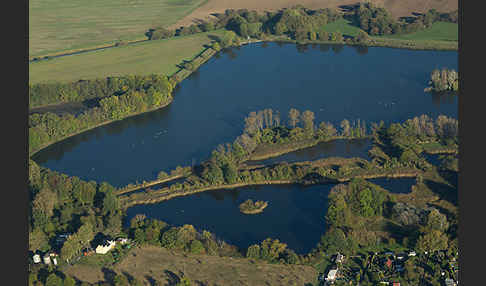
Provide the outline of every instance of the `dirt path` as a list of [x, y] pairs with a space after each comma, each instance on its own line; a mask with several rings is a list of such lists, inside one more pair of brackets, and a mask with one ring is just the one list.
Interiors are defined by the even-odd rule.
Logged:
[[[245, 8], [249, 10], [266, 11], [274, 11], [279, 9], [286, 8], [299, 4], [311, 9], [326, 8], [336, 8], [342, 5], [349, 5], [365, 1], [361, 0], [243, 0], [208, 0], [208, 2], [195, 10], [169, 28], [177, 28], [181, 26], [186, 26], [211, 17], [211, 13], [221, 13], [228, 9], [240, 9]], [[425, 12], [430, 9], [436, 9], [437, 11], [446, 12], [454, 10], [458, 8], [458, 0], [410, 0], [406, 1], [402, 0], [370, 0], [378, 6], [384, 6], [394, 17], [411, 16], [413, 12]]]

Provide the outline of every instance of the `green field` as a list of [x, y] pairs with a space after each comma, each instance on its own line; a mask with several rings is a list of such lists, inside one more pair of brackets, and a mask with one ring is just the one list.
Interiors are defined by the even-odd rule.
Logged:
[[111, 43], [117, 40], [145, 39], [144, 33], [150, 28], [158, 26], [165, 26], [176, 23], [176, 21], [187, 15], [208, 0], [105, 0], [101, 1], [93, 0], [29, 0], [29, 56], [40, 56], [58, 51], [82, 48], [100, 44]]
[[324, 31], [331, 32], [341, 32], [343, 35], [348, 36], [352, 36], [352, 37], [356, 36], [361, 29], [355, 26], [351, 25], [349, 20], [344, 19], [340, 19], [338, 20], [325, 25], [323, 28]]
[[[458, 25], [454, 23], [442, 22], [435, 22], [430, 28], [413, 33], [400, 35], [372, 36], [372, 38], [379, 39], [399, 39], [404, 40], [427, 41], [458, 41]], [[352, 36], [356, 36], [361, 28], [351, 25], [351, 22], [345, 19], [340, 19], [340, 20], [330, 23], [324, 26], [323, 30], [329, 32], [335, 32], [340, 31], [343, 35]]]
[[445, 22], [435, 22], [430, 28], [413, 33], [409, 34], [399, 35], [393, 35], [381, 36], [384, 38], [400, 39], [413, 40], [426, 40], [449, 41], [458, 41], [458, 24]]
[[29, 64], [29, 83], [35, 83], [45, 81], [70, 81], [120, 75], [134, 74], [141, 75], [154, 73], [171, 74], [179, 69], [175, 66], [181, 63], [185, 59], [191, 59], [203, 49], [203, 45], [211, 43], [210, 35], [220, 35], [222, 30], [205, 33], [201, 33], [182, 37], [175, 37], [170, 39], [150, 41], [80, 54], [50, 59]]

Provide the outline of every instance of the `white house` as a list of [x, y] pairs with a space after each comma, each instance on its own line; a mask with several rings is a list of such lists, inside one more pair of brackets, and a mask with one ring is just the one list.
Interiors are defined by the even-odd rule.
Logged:
[[48, 265], [51, 263], [50, 255], [48, 254], [46, 254], [43, 258], [45, 264]]
[[342, 263], [344, 259], [344, 255], [343, 255], [339, 253], [337, 253], [336, 260], [335, 258], [336, 263]]
[[331, 270], [330, 270], [326, 278], [324, 279], [327, 281], [334, 281], [336, 278], [337, 273], [338, 269], [333, 269]]
[[408, 256], [416, 256], [416, 252], [414, 251], [410, 251], [412, 252], [409, 252]]
[[35, 254], [33, 257], [33, 262], [35, 263], [39, 263], [41, 262], [41, 258], [39, 254]]
[[104, 243], [96, 247], [95, 252], [99, 254], [105, 254], [113, 248], [115, 247], [115, 241], [109, 240]]

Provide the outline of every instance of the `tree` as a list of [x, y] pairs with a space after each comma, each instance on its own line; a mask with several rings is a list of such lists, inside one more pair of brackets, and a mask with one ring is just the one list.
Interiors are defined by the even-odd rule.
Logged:
[[204, 252], [204, 247], [202, 243], [198, 240], [192, 240], [190, 244], [190, 252], [195, 254], [199, 254]]
[[357, 43], [366, 43], [368, 42], [370, 38], [368, 34], [365, 31], [361, 30], [357, 33], [359, 34], [355, 37]]
[[427, 217], [426, 228], [429, 230], [445, 231], [448, 228], [449, 224], [445, 215], [440, 213], [436, 208], [433, 208], [429, 213]]
[[420, 236], [417, 242], [417, 249], [422, 252], [427, 251], [431, 253], [436, 251], [439, 250], [443, 250], [447, 249], [448, 245], [448, 240], [447, 235], [438, 230], [433, 230], [431, 231], [426, 233]]
[[232, 45], [236, 38], [236, 33], [232, 31], [224, 31], [223, 35], [219, 40], [220, 43], [222, 47], [228, 47]]
[[301, 120], [303, 123], [305, 132], [310, 135], [313, 135], [314, 129], [314, 120], [315, 116], [313, 112], [308, 110], [307, 110], [303, 112], [301, 116]]
[[292, 128], [295, 128], [299, 122], [300, 113], [297, 109], [291, 108], [289, 112], [289, 123]]
[[63, 286], [75, 286], [76, 284], [76, 283], [75, 279], [70, 276], [66, 275], [63, 282]]
[[310, 31], [309, 34], [309, 39], [312, 41], [316, 41], [317, 39], [317, 33], [314, 31]]
[[348, 120], [347, 119], [343, 119], [340, 125], [340, 126], [342, 130], [341, 135], [345, 137], [349, 137], [350, 135], [350, 124]]
[[46, 280], [45, 286], [63, 286], [63, 282], [62, 278], [61, 278], [54, 273], [50, 273]]

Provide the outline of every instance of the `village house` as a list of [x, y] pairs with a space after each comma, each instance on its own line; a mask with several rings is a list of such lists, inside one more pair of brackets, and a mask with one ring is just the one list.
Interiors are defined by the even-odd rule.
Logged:
[[337, 253], [335, 261], [337, 263], [342, 263], [344, 259], [344, 255], [343, 255], [339, 253]]
[[33, 262], [36, 263], [36, 264], [41, 262], [41, 258], [39, 254], [35, 254], [34, 256], [33, 254]]
[[109, 251], [115, 247], [115, 241], [111, 240], [107, 240], [102, 244], [98, 245], [95, 250], [96, 253], [101, 254], [105, 254]]
[[44, 264], [49, 265], [51, 262], [50, 256], [49, 254], [45, 254], [43, 258]]
[[445, 285], [448, 286], [455, 286], [457, 285], [454, 280], [450, 278], [446, 278], [445, 281]]
[[338, 269], [331, 269], [328, 273], [327, 277], [325, 279], [326, 281], [331, 282], [335, 280], [337, 275]]

